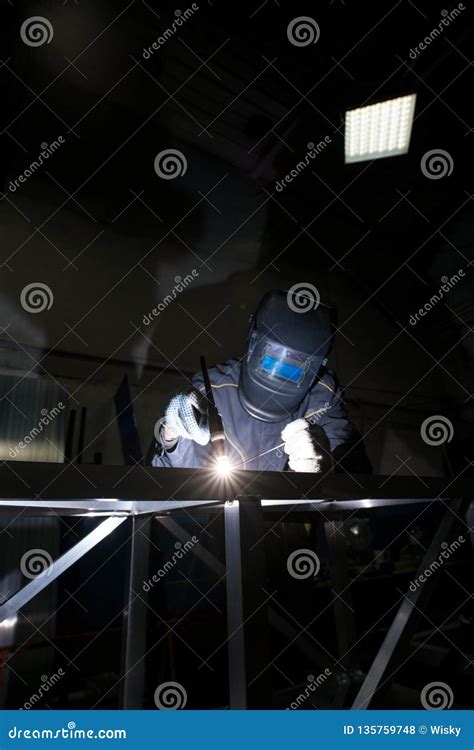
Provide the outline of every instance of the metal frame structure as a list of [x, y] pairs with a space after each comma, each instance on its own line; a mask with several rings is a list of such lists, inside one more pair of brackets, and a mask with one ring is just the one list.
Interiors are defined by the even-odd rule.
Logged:
[[[11, 516], [17, 509], [22, 515], [93, 516], [104, 518], [97, 527], [0, 606], [0, 622], [13, 615], [55, 579], [127, 520], [131, 519], [131, 542], [123, 636], [122, 689], [122, 708], [143, 708], [146, 602], [136, 593], [148, 570], [150, 520], [155, 516], [180, 542], [187, 541], [187, 532], [173, 519], [173, 512], [184, 508], [194, 512], [202, 508], [224, 510], [225, 566], [199, 544], [192, 551], [210, 568], [226, 577], [229, 683], [229, 702], [231, 709], [269, 708], [271, 691], [269, 682], [266, 628], [272, 626], [295, 641], [308, 658], [323, 666], [328, 656], [264, 602], [263, 594], [265, 569], [264, 546], [256, 542], [264, 536], [263, 523], [267, 516], [303, 521], [317, 517], [324, 524], [331, 565], [337, 640], [341, 658], [355, 640], [355, 625], [349, 613], [348, 574], [342, 523], [350, 512], [385, 507], [441, 503], [445, 509], [443, 520], [418, 570], [425, 571], [438, 555], [441, 542], [465, 526], [466, 511], [474, 495], [472, 480], [460, 478], [449, 482], [449, 497], [445, 492], [446, 480], [427, 478], [416, 484], [409, 477], [364, 477], [237, 471], [227, 480], [218, 479], [210, 469], [157, 469], [146, 467], [97, 466], [6, 462], [0, 466], [0, 512]], [[368, 708], [389, 667], [393, 668], [408, 643], [421, 608], [429, 598], [435, 584], [432, 576], [421, 589], [407, 593], [353, 703], [353, 708]], [[352, 652], [346, 666], [358, 666], [357, 654]]]

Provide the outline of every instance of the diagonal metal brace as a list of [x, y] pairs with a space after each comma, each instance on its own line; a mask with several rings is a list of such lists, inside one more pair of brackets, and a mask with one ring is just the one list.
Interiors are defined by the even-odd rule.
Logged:
[[121, 524], [126, 520], [127, 516], [122, 517], [109, 517], [101, 523], [92, 531], [56, 560], [44, 571], [27, 584], [0, 606], [0, 622], [16, 615], [18, 611], [74, 564], [78, 560], [108, 536]]
[[[352, 710], [367, 710], [374, 696], [389, 680], [386, 675], [390, 667], [392, 668], [400, 658], [401, 653], [408, 648], [412, 636], [420, 617], [420, 610], [426, 607], [437, 582], [433, 575], [419, 588], [414, 591], [409, 589], [402, 602], [359, 691], [352, 706]], [[447, 509], [435, 535], [419, 566], [416, 576], [418, 578], [438, 557], [441, 544], [467, 525], [464, 520], [470, 499], [457, 498]]]

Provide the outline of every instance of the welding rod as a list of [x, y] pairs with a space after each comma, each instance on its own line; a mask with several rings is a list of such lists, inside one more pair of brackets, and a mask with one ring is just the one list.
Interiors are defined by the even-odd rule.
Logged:
[[285, 442], [275, 446], [269, 449], [238, 464], [234, 465], [232, 465], [232, 469], [234, 469], [238, 468], [243, 465], [253, 461], [284, 446]]
[[282, 448], [285, 444], [284, 442], [282, 443], [277, 445], [244, 461], [236, 465], [231, 466], [233, 469], [238, 468], [243, 465], [253, 461], [278, 449]]

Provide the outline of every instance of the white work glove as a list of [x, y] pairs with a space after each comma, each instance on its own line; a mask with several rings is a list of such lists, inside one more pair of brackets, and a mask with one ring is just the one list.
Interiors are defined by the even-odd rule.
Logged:
[[180, 393], [173, 397], [169, 403], [166, 410], [164, 423], [165, 431], [165, 439], [181, 437], [193, 440], [199, 444], [206, 445], [209, 441], [210, 437], [209, 430], [206, 423], [206, 409], [204, 399], [200, 393], [196, 391], [191, 391], [188, 393]]
[[305, 419], [301, 418], [288, 424], [282, 431], [281, 436], [284, 442], [283, 451], [288, 454], [289, 458], [288, 464], [293, 471], [300, 472], [319, 472], [321, 468], [322, 455], [318, 451], [310, 432], [310, 425]]

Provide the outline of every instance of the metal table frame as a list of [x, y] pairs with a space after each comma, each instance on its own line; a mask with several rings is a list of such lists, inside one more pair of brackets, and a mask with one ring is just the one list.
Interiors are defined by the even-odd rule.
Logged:
[[[449, 480], [447, 495], [445, 479], [424, 478], [419, 484], [408, 477], [361, 477], [238, 471], [229, 481], [217, 480], [209, 470], [161, 469], [142, 467], [97, 466], [6, 462], [0, 466], [0, 513], [38, 515], [103, 517], [99, 525], [0, 606], [0, 622], [15, 615], [30, 600], [127, 520], [131, 519], [131, 543], [124, 618], [122, 676], [122, 708], [143, 708], [146, 599], [136, 594], [148, 571], [150, 520], [155, 516], [181, 543], [188, 540], [187, 532], [173, 519], [173, 510], [224, 509], [225, 545], [225, 566], [199, 544], [192, 551], [210, 568], [226, 578], [229, 679], [229, 703], [231, 708], [269, 708], [271, 692], [269, 678], [266, 628], [270, 625], [295, 641], [309, 659], [324, 667], [327, 655], [265, 603], [264, 588], [265, 562], [263, 545], [256, 542], [264, 536], [264, 517], [291, 517], [303, 521], [316, 517], [324, 523], [331, 564], [337, 638], [340, 657], [355, 638], [355, 624], [349, 613], [350, 600], [342, 523], [350, 512], [383, 507], [442, 503], [445, 508], [444, 518], [418, 569], [424, 572], [438, 555], [441, 542], [465, 526], [465, 516], [474, 493], [471, 479]], [[408, 591], [363, 682], [352, 708], [367, 709], [389, 669], [393, 667], [410, 641], [421, 607], [426, 605], [436, 583], [433, 576], [417, 591]], [[358, 663], [357, 654], [352, 654], [349, 664]]]

